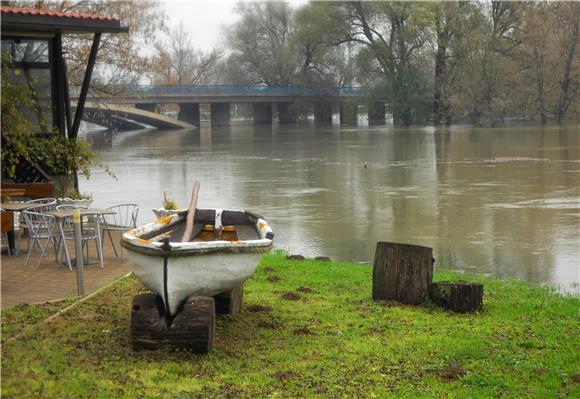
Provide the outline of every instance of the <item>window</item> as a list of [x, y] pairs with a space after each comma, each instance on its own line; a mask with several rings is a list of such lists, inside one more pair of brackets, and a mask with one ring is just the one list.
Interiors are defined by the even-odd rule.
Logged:
[[39, 133], [53, 133], [53, 112], [54, 114], [52, 95], [52, 73], [49, 61], [50, 53], [50, 44], [49, 39], [23, 38], [2, 38], [1, 42], [2, 60], [2, 68], [8, 67], [7, 78], [13, 83], [28, 88], [33, 102], [33, 106], [22, 106], [22, 112], [32, 124], [34, 129]]

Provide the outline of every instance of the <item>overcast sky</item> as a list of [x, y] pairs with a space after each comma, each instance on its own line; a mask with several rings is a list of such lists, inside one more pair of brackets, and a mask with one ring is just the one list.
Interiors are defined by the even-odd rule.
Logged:
[[[231, 24], [238, 19], [238, 15], [234, 13], [234, 8], [238, 1], [230, 0], [216, 0], [212, 1], [204, 0], [161, 0], [162, 7], [167, 15], [169, 26], [177, 26], [181, 20], [190, 33], [192, 43], [195, 48], [208, 51], [214, 47], [220, 47], [222, 43], [222, 26]], [[297, 6], [306, 3], [308, 0], [295, 0], [290, 2]]]

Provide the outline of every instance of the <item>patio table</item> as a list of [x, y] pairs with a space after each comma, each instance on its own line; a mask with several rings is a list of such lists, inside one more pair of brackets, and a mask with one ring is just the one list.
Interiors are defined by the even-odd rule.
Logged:
[[[65, 246], [65, 253], [68, 257], [68, 252], [66, 248], [66, 244], [64, 230], [64, 221], [68, 218], [72, 218], [72, 217], [76, 209], [68, 209], [66, 210], [58, 210], [54, 211], [46, 212], [46, 214], [54, 216], [57, 220], [58, 223], [62, 241]], [[83, 216], [92, 215], [100, 215], [98, 216], [111, 215], [116, 214], [116, 212], [111, 210], [96, 208], [79, 208], [80, 211], [81, 221]], [[103, 218], [104, 225], [107, 226], [106, 218]], [[75, 240], [75, 241], [76, 246], [81, 244]], [[69, 259], [72, 265], [72, 260]]]
[[[65, 253], [69, 261], [69, 268], [72, 264], [72, 260], [68, 256], [68, 251], [66, 245], [63, 222], [68, 218], [74, 218], [75, 213], [80, 214], [80, 222], [79, 224], [75, 223], [75, 247], [76, 256], [75, 261], [77, 277], [77, 291], [79, 296], [84, 295], [84, 262], [82, 252], [82, 245], [79, 226], [82, 222], [82, 216], [95, 215], [99, 216], [115, 214], [117, 213], [111, 210], [95, 208], [77, 208], [75, 209], [60, 210], [47, 212], [47, 214], [54, 216], [58, 222]], [[107, 226], [107, 221], [103, 218], [105, 226]], [[100, 234], [98, 230], [96, 234]]]

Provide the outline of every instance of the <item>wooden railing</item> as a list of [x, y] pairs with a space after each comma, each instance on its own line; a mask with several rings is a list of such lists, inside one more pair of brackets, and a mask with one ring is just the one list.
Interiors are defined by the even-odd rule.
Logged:
[[0, 191], [4, 191], [7, 189], [17, 189], [24, 190], [22, 197], [38, 198], [49, 197], [54, 197], [54, 184], [51, 180], [47, 182], [37, 183], [2, 183], [0, 187]]

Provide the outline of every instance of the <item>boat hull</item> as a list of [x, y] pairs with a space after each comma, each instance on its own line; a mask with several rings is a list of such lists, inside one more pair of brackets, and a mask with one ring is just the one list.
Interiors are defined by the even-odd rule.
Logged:
[[[172, 315], [176, 314], [179, 306], [189, 295], [202, 296], [213, 296], [232, 289], [242, 284], [253, 275], [260, 261], [261, 253], [217, 253], [200, 256], [180, 256], [164, 258], [160, 257], [153, 257], [129, 251], [129, 259], [135, 275], [142, 281], [145, 286], [162, 297], [167, 310]], [[168, 262], [165, 268], [163, 262]]]
[[227, 226], [235, 225], [236, 237], [230, 241], [224, 233], [213, 240], [176, 241], [175, 237], [180, 237], [185, 224], [187, 213], [180, 212], [159, 218], [154, 222], [124, 233], [121, 242], [122, 246], [127, 249], [129, 259], [136, 277], [141, 280], [146, 287], [162, 297], [166, 313], [173, 317], [178, 311], [179, 306], [190, 296], [213, 296], [230, 290], [242, 284], [254, 273], [260, 261], [261, 254], [272, 249], [274, 234], [267, 222], [259, 215], [246, 211], [206, 209], [196, 209], [196, 222], [200, 232], [204, 223], [214, 222], [216, 226], [223, 226], [224, 220]]

